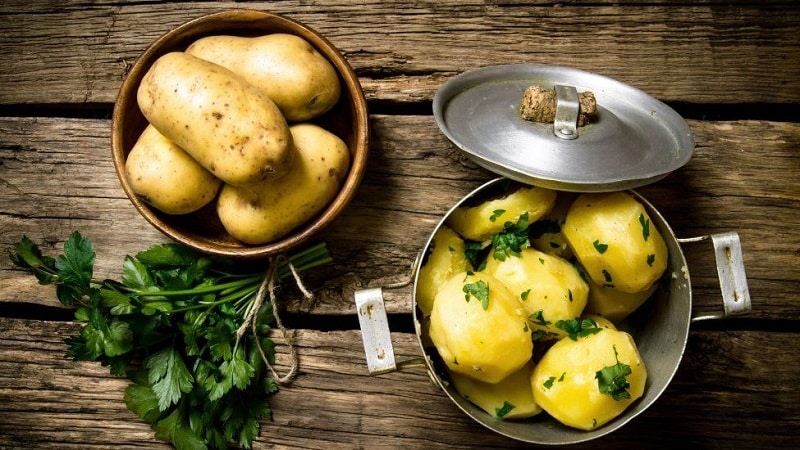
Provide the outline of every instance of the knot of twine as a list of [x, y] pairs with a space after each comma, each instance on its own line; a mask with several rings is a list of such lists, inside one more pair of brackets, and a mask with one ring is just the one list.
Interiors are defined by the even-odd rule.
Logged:
[[[251, 330], [258, 350], [266, 366], [270, 371], [274, 380], [281, 386], [289, 385], [297, 374], [299, 367], [299, 358], [294, 343], [293, 337], [283, 324], [280, 317], [276, 292], [276, 285], [279, 280], [278, 273], [278, 267], [281, 257], [272, 257], [269, 261], [269, 265], [252, 306], [248, 312], [243, 323], [237, 330], [237, 341], [243, 336], [249, 326]], [[288, 372], [284, 376], [279, 375], [265, 354], [257, 334], [257, 313], [261, 308], [267, 295], [268, 296], [277, 327], [281, 332], [283, 339], [289, 350], [291, 364]], [[313, 299], [313, 294], [307, 290], [293, 264], [287, 260], [288, 266], [293, 276], [297, 286], [306, 299]]]

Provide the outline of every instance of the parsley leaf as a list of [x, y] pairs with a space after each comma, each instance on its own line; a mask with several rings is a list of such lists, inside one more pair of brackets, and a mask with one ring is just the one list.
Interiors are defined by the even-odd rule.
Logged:
[[574, 318], [576, 319], [564, 320], [560, 320], [556, 322], [555, 326], [560, 329], [568, 333], [568, 337], [574, 341], [577, 341], [578, 337], [585, 337], [599, 332], [603, 329], [599, 327], [594, 320], [588, 319], [584, 319]]
[[510, 222], [506, 222], [502, 231], [491, 236], [491, 244], [493, 249], [492, 256], [497, 260], [504, 261], [509, 255], [519, 257], [522, 249], [530, 247], [530, 243], [528, 235], [529, 217], [528, 213], [522, 213], [516, 223]]
[[478, 280], [477, 282], [465, 284], [462, 289], [465, 294], [465, 299], [468, 303], [471, 295], [481, 302], [481, 305], [484, 310], [487, 310], [489, 305], [489, 286], [484, 280]]
[[602, 394], [611, 396], [614, 400], [618, 401], [624, 399], [629, 399], [631, 396], [627, 389], [630, 387], [627, 376], [632, 374], [631, 367], [619, 361], [616, 346], [613, 347], [616, 364], [604, 368], [596, 372], [595, 377], [598, 381], [598, 388]]

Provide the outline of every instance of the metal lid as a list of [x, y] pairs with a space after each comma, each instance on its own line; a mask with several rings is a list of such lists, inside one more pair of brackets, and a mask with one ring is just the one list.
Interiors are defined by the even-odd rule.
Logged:
[[[434, 117], [441, 131], [471, 159], [486, 169], [520, 182], [554, 189], [581, 192], [596, 192], [630, 189], [657, 181], [688, 162], [694, 150], [694, 142], [691, 131], [683, 118], [668, 106], [640, 90], [607, 77], [571, 68], [543, 65], [521, 64], [491, 66], [463, 73], [450, 79], [436, 92], [433, 103]], [[534, 84], [558, 90], [568, 96], [560, 100], [555, 122], [560, 125], [530, 122], [521, 118], [520, 107], [525, 90]], [[597, 119], [584, 126], [568, 129], [574, 122], [574, 102], [567, 97], [575, 92], [592, 91], [597, 101]]]

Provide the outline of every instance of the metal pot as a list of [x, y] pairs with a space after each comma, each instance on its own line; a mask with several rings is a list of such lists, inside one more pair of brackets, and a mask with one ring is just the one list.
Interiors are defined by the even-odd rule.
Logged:
[[[667, 244], [669, 252], [669, 261], [661, 288], [637, 311], [619, 324], [618, 328], [632, 334], [649, 373], [644, 396], [635, 402], [620, 416], [595, 430], [585, 431], [570, 428], [559, 423], [544, 413], [530, 419], [518, 421], [509, 420], [501, 421], [485, 412], [461, 396], [451, 385], [436, 351], [423, 334], [422, 316], [416, 307], [417, 274], [425, 261], [435, 234], [457, 207], [487, 197], [488, 193], [496, 192], [505, 179], [497, 178], [482, 185], [453, 206], [437, 225], [414, 264], [409, 282], [412, 283], [413, 314], [418, 342], [423, 356], [422, 360], [431, 378], [459, 408], [476, 421], [498, 433], [525, 442], [539, 444], [573, 444], [601, 437], [621, 427], [653, 404], [669, 385], [680, 364], [686, 345], [691, 322], [699, 320], [718, 318], [749, 311], [751, 306], [738, 233], [727, 233], [688, 239], [678, 239], [660, 213], [645, 199], [634, 191], [630, 191], [645, 207], [654, 225], [659, 231]], [[395, 362], [383, 300], [383, 289], [401, 287], [407, 282], [395, 285], [356, 291], [355, 297], [369, 371], [372, 376], [394, 371], [418, 361]], [[692, 317], [692, 299], [691, 280], [681, 244], [710, 240], [713, 244], [723, 301], [723, 311], [719, 315]]]
[[[433, 104], [434, 116], [442, 132], [473, 161], [501, 176], [476, 189], [448, 211], [431, 234], [414, 266], [408, 282], [384, 288], [391, 288], [413, 283], [413, 315], [423, 363], [434, 382], [468, 415], [491, 430], [515, 439], [535, 444], [571, 444], [591, 440], [616, 430], [644, 411], [664, 392], [679, 367], [692, 321], [722, 317], [751, 310], [751, 306], [738, 234], [732, 232], [688, 239], [678, 239], [662, 216], [651, 204], [631, 189], [657, 181], [688, 162], [694, 150], [694, 141], [688, 125], [675, 111], [640, 90], [606, 77], [570, 68], [543, 65], [521, 64], [486, 67], [461, 74], [447, 81], [436, 93]], [[648, 372], [645, 394], [615, 419], [592, 431], [584, 431], [565, 427], [544, 413], [524, 421], [498, 420], [463, 398], [450, 384], [435, 348], [426, 341], [416, 300], [417, 274], [428, 254], [434, 236], [456, 208], [469, 202], [477, 202], [497, 192], [506, 179], [556, 190], [576, 192], [603, 192], [627, 190], [642, 203], [667, 244], [669, 260], [661, 288], [641, 307], [617, 327], [633, 335]], [[383, 300], [383, 288], [359, 290], [355, 296], [370, 375], [385, 373], [407, 366], [409, 362], [397, 363], [394, 357]], [[680, 244], [708, 240], [713, 244], [723, 300], [723, 312], [713, 316], [692, 317], [692, 293], [689, 272]], [[551, 124], [526, 122], [519, 114], [523, 92], [533, 84], [552, 87], [556, 94], [555, 119]], [[580, 91], [592, 91], [597, 101], [598, 117], [592, 124], [579, 128], [577, 96]]]

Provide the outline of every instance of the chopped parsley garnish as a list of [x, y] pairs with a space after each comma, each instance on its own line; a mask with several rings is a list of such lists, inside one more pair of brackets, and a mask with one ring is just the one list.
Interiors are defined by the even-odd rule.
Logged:
[[471, 296], [480, 301], [483, 309], [487, 311], [489, 304], [489, 286], [484, 280], [478, 280], [477, 282], [465, 284], [462, 289], [465, 294], [465, 300], [469, 302]]
[[491, 244], [493, 249], [492, 256], [499, 261], [504, 261], [509, 255], [513, 256], [520, 257], [522, 249], [530, 247], [530, 243], [528, 235], [529, 217], [528, 213], [524, 213], [519, 218], [517, 222], [515, 223], [509, 221], [505, 223], [502, 231], [491, 236]]
[[648, 239], [650, 234], [650, 221], [648, 217], [647, 219], [643, 213], [639, 215], [639, 221], [642, 227], [642, 232], [645, 243]]
[[598, 253], [602, 254], [606, 252], [608, 248], [608, 245], [600, 242], [599, 240], [595, 240], [593, 243], [594, 248], [598, 251]]
[[656, 254], [650, 254], [648, 255], [647, 256], [647, 262], [648, 266], [652, 267], [655, 261], [656, 256], [654, 255]]
[[510, 412], [515, 408], [515, 405], [507, 401], [504, 401], [504, 403], [501, 408], [496, 408], [495, 412], [498, 419], [502, 419]]
[[631, 386], [627, 380], [627, 376], [632, 374], [631, 367], [619, 361], [616, 346], [613, 347], [616, 364], [604, 368], [596, 373], [595, 377], [598, 381], [598, 387], [601, 393], [610, 396], [617, 401], [632, 398], [627, 389]]
[[529, 318], [534, 324], [542, 326], [546, 326], [551, 324], [551, 322], [546, 320], [543, 316], [543, 310], [539, 310], [529, 315]]
[[489, 218], [490, 222], [494, 222], [506, 212], [506, 210], [502, 209], [498, 209], [493, 211], [491, 216]]
[[585, 337], [599, 332], [602, 330], [593, 319], [584, 319], [574, 318], [576, 319], [560, 320], [556, 322], [555, 326], [560, 329], [568, 333], [568, 337], [574, 341], [577, 341], [578, 337]]

